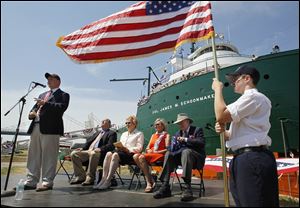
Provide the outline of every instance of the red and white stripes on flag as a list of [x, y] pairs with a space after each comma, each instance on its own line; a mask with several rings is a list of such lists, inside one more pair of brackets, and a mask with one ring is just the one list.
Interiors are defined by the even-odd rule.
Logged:
[[73, 60], [79, 63], [93, 63], [124, 59], [128, 59], [152, 55], [160, 52], [173, 50], [188, 41], [193, 42], [209, 38], [214, 34], [210, 2], [206, 1], [144, 1], [135, 4], [124, 10], [94, 22], [68, 35], [59, 38], [57, 45]]

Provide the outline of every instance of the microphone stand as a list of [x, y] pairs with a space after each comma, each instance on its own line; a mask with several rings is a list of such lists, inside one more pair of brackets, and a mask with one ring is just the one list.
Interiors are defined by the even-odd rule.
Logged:
[[[26, 101], [25, 97], [38, 85], [35, 84], [25, 95], [21, 97], [19, 101], [9, 110], [3, 115], [6, 116], [7, 116], [14, 107], [15, 109], [15, 106], [21, 102], [22, 102], [21, 111], [19, 117], [18, 125], [17, 126], [16, 131], [13, 142], [12, 154], [11, 155], [8, 169], [7, 174], [6, 180], [5, 182], [4, 191], [6, 191], [9, 178], [11, 169], [12, 161], [14, 156], [16, 143], [17, 143], [17, 137], [19, 133], [19, 129], [24, 106], [26, 102]], [[2, 195], [2, 193], [1, 193], [1, 197], [5, 196], [5, 194]]]

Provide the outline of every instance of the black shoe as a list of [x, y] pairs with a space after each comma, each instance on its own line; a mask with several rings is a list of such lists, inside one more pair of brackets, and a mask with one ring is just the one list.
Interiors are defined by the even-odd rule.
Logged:
[[193, 194], [191, 187], [187, 187], [183, 192], [181, 197], [181, 201], [185, 201], [184, 202], [193, 200], [194, 199]]
[[156, 199], [164, 198], [169, 197], [171, 197], [171, 191], [169, 186], [166, 187], [162, 186], [158, 191], [154, 193], [153, 197]]
[[111, 181], [111, 186], [118, 186], [117, 180], [114, 178], [112, 178]]

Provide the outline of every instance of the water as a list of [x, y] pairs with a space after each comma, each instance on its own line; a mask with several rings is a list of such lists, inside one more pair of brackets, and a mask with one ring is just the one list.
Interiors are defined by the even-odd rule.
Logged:
[[24, 179], [20, 179], [20, 180], [16, 187], [16, 191], [15, 200], [21, 200], [23, 199], [24, 191], [25, 180]]

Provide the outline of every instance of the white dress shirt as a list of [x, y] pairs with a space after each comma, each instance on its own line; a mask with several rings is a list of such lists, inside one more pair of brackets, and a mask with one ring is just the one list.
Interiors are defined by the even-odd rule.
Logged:
[[245, 90], [244, 94], [237, 100], [233, 103], [227, 106], [227, 108], [231, 115], [232, 119], [229, 130], [230, 135], [229, 139], [226, 143], [227, 147], [234, 151], [241, 148], [245, 147], [266, 145], [269, 146], [271, 145], [271, 139], [268, 135], [269, 130], [271, 126], [269, 120], [270, 115], [271, 111], [271, 103], [269, 99], [263, 94], [257, 91], [258, 90], [254, 88], [252, 89]]
[[136, 129], [133, 132], [129, 133], [128, 131], [123, 133], [120, 138], [120, 142], [132, 153], [138, 153], [142, 152], [144, 143], [144, 134]]

